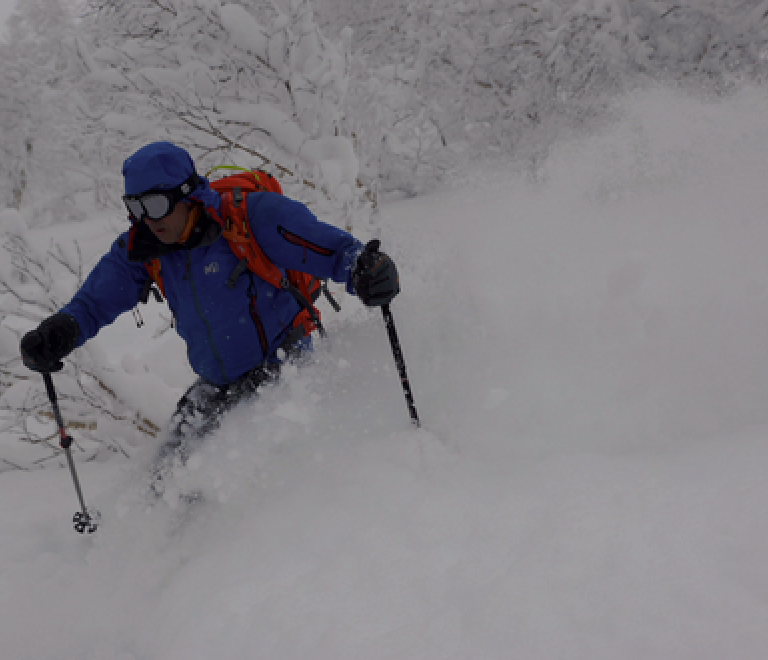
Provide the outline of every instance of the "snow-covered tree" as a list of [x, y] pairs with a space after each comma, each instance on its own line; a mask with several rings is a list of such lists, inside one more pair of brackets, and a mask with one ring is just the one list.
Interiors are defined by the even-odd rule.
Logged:
[[375, 3], [357, 3], [350, 0], [319, 0], [325, 28], [330, 32], [344, 25], [353, 26], [353, 82], [348, 106], [350, 118], [361, 145], [363, 175], [381, 178], [385, 189], [414, 194], [434, 184], [444, 172], [466, 167], [471, 159], [497, 153], [523, 153], [528, 157], [543, 149], [563, 125], [581, 124], [603, 114], [609, 96], [653, 78], [667, 81], [692, 79], [722, 89], [738, 78], [760, 80], [765, 77], [768, 5], [763, 1], [670, 3], [657, 0], [537, 0], [515, 4], [500, 0], [430, 0], [423, 2], [380, 0]]
[[0, 185], [6, 204], [18, 208], [23, 204], [30, 209], [30, 220], [38, 222], [52, 222], [50, 215], [54, 207], [58, 219], [71, 219], [82, 215], [74, 198], [78, 185], [67, 185], [68, 174], [79, 165], [72, 138], [78, 132], [73, 130], [74, 119], [68, 111], [66, 100], [77, 78], [77, 68], [68, 51], [67, 42], [74, 27], [65, 5], [59, 0], [26, 0], [19, 4], [9, 20], [7, 40], [0, 44], [3, 66], [0, 75], [0, 119], [3, 129], [0, 146], [3, 156], [0, 166]]
[[[77, 241], [50, 241], [43, 244], [39, 237], [28, 231], [22, 215], [14, 210], [5, 210], [0, 216], [0, 428], [6, 433], [18, 436], [23, 445], [13, 449], [5, 448], [0, 458], [0, 472], [8, 468], [27, 469], [52, 461], [61, 462], [61, 452], [49, 402], [41, 378], [23, 367], [19, 353], [19, 342], [24, 333], [55, 312], [69, 299], [85, 277], [82, 252]], [[95, 456], [103, 451], [129, 453], [118, 438], [133, 437], [134, 433], [154, 436], [160, 428], [143, 414], [124, 403], [108, 370], [104, 369], [100, 356], [92, 351], [78, 350], [67, 360], [65, 370], [56, 375], [60, 402], [67, 424], [77, 442], [76, 449]], [[120, 428], [123, 432], [115, 434], [105, 432], [105, 421], [114, 428]]]
[[83, 84], [84, 113], [101, 126], [112, 152], [123, 158], [144, 142], [163, 137], [189, 149], [203, 171], [212, 166], [226, 162], [271, 169], [279, 176], [288, 177], [288, 186], [306, 179], [337, 200], [351, 199], [357, 172], [350, 141], [338, 135], [348, 81], [347, 45], [324, 39], [314, 22], [312, 8], [307, 0], [293, 0], [286, 9], [257, 10], [251, 2], [223, 3], [212, 0], [139, 0], [128, 3], [117, 0], [91, 2], [87, 34], [77, 42], [89, 70]]
[[[563, 125], [572, 126], [600, 116], [610, 95], [652, 78], [680, 81], [693, 80], [724, 89], [745, 79], [765, 79], [768, 7], [763, 0], [666, 2], [661, 0], [534, 0], [520, 4], [496, 0], [379, 0], [373, 4], [343, 0], [132, 0], [89, 0], [74, 33], [67, 20], [56, 18], [59, 1], [35, 0], [21, 4], [8, 61], [18, 63], [11, 105], [27, 97], [47, 99], [37, 110], [55, 109], [61, 121], [72, 121], [53, 142], [71, 163], [51, 170], [71, 169], [73, 191], [90, 186], [97, 205], [117, 204], [120, 188], [119, 165], [128, 153], [147, 140], [167, 137], [190, 149], [203, 168], [225, 162], [267, 167], [282, 175], [291, 195], [302, 197], [306, 181], [340, 201], [352, 199], [357, 164], [351, 145], [354, 140], [366, 186], [416, 193], [477, 158], [510, 151], [527, 156], [546, 145]], [[13, 155], [3, 177], [7, 200], [17, 201], [28, 172], [22, 166], [28, 144], [17, 129], [4, 138], [0, 147]], [[40, 73], [41, 60], [57, 57], [55, 78]], [[32, 147], [41, 162], [58, 162]]]

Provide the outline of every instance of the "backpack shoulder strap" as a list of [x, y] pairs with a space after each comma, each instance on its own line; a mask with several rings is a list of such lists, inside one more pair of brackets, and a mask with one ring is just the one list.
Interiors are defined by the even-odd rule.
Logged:
[[156, 258], [144, 263], [144, 265], [149, 275], [149, 279], [147, 281], [147, 285], [145, 285], [146, 295], [143, 296], [145, 303], [148, 296], [152, 281], [155, 283], [164, 297], [165, 295], [162, 279], [161, 272], [160, 260]]
[[320, 312], [313, 306], [311, 292], [306, 283], [309, 277], [295, 271], [288, 270], [285, 275], [271, 262], [258, 245], [248, 223], [247, 210], [247, 195], [243, 195], [241, 188], [235, 188], [230, 192], [221, 193], [221, 211], [222, 235], [227, 241], [232, 251], [240, 260], [237, 266], [229, 276], [226, 284], [233, 288], [238, 277], [247, 269], [277, 288], [289, 291], [303, 309], [294, 321], [294, 325], [303, 325], [305, 335], [315, 328], [325, 335], [320, 319]]
[[282, 273], [266, 256], [258, 245], [250, 229], [247, 214], [247, 196], [242, 194], [241, 189], [236, 188], [231, 192], [221, 193], [221, 207], [222, 235], [227, 241], [234, 254], [240, 258], [241, 265], [230, 276], [226, 284], [232, 286], [239, 275], [247, 268], [266, 281], [278, 288], [282, 288]]

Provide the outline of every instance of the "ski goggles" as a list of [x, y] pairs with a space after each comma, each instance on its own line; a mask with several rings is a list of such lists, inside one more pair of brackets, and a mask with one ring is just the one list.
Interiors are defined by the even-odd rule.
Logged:
[[155, 221], [159, 220], [171, 213], [178, 202], [185, 198], [196, 189], [199, 183], [198, 176], [194, 171], [191, 176], [177, 187], [166, 190], [152, 190], [136, 195], [124, 195], [122, 199], [130, 215], [135, 219], [140, 221], [146, 218]]

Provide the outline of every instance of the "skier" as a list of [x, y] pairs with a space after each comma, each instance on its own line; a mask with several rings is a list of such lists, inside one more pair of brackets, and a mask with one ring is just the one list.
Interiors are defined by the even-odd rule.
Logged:
[[[170, 422], [168, 437], [160, 448], [158, 464], [187, 459], [200, 437], [218, 427], [221, 414], [278, 377], [284, 357], [299, 354], [311, 347], [306, 324], [293, 322], [306, 312], [295, 293], [264, 280], [242, 263], [222, 234], [223, 199], [196, 170], [189, 153], [167, 141], [145, 145], [123, 163], [125, 202], [132, 228], [118, 237], [69, 303], [22, 338], [20, 348], [24, 364], [34, 371], [49, 373], [62, 369], [62, 359], [145, 297], [151, 282], [148, 262], [159, 260], [163, 291], [175, 319], [176, 330], [186, 343], [189, 361], [198, 378], [179, 401]], [[289, 269], [342, 283], [367, 306], [387, 305], [399, 292], [399, 280], [394, 262], [379, 250], [376, 240], [365, 247], [349, 233], [319, 221], [305, 205], [273, 192], [252, 192], [244, 200], [248, 227], [263, 255], [283, 272]]]

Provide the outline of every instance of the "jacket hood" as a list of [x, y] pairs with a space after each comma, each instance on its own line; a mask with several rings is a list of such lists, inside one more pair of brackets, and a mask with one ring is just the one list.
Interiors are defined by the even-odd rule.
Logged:
[[194, 162], [187, 151], [169, 142], [160, 141], [148, 144], [137, 151], [124, 162], [122, 169], [124, 180], [125, 195], [136, 195], [151, 190], [158, 190], [174, 188], [178, 186], [191, 176], [195, 170]]
[[[126, 195], [136, 195], [152, 190], [159, 190], [175, 188], [188, 179], [195, 171], [194, 162], [187, 151], [169, 142], [161, 141], [147, 144], [125, 160], [122, 170]], [[188, 197], [200, 202], [208, 209], [213, 209], [216, 213], [220, 213], [220, 196], [210, 188], [208, 180], [203, 177], [198, 177], [198, 186]]]
[[202, 203], [207, 210], [212, 209], [218, 214], [221, 209], [221, 199], [220, 194], [210, 188], [208, 179], [202, 177], [198, 177], [199, 185], [188, 197]]

